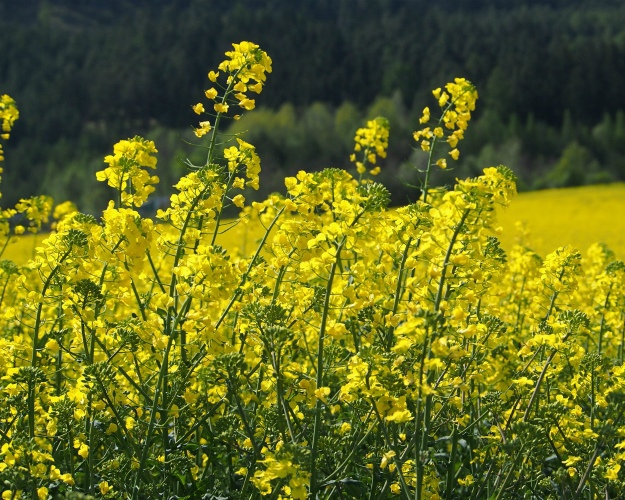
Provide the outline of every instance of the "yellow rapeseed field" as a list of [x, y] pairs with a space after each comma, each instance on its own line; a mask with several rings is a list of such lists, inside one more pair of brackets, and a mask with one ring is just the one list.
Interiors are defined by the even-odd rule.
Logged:
[[517, 222], [522, 222], [529, 234], [522, 243], [532, 247], [542, 258], [560, 246], [570, 244], [584, 253], [591, 244], [598, 242], [605, 243], [621, 259], [625, 258], [625, 184], [619, 184], [539, 191], [519, 194], [506, 210], [499, 213], [499, 221], [504, 230], [500, 237], [503, 247], [508, 251], [515, 242], [523, 238], [522, 233], [517, 226]]
[[[221, 153], [219, 123], [230, 112], [250, 111], [256, 105], [246, 92], [261, 93], [272, 59], [255, 44], [243, 40], [207, 78], [217, 86], [204, 91], [211, 114], [200, 101], [191, 108], [215, 121], [200, 121], [195, 136], [208, 136], [206, 161], [179, 178], [169, 204], [149, 219], [137, 212], [155, 189], [156, 144], [139, 136], [117, 142], [96, 178], [119, 192], [99, 217], [78, 212], [69, 201], [54, 208], [50, 196], [35, 196], [0, 214], [0, 240], [8, 241], [28, 230], [38, 232], [53, 214], [57, 230], [44, 239], [26, 238], [7, 253], [26, 267], [0, 259], [0, 499], [54, 500], [76, 494], [105, 499], [179, 498], [320, 499], [368, 497], [373, 498], [625, 498], [625, 288], [625, 264], [614, 257], [623, 255], [623, 185], [516, 195], [515, 175], [505, 166], [485, 168], [481, 176], [458, 181], [452, 190], [430, 184], [430, 172], [456, 159], [478, 95], [472, 83], [461, 77], [432, 91], [441, 112], [425, 107], [413, 137], [427, 157], [421, 201], [387, 211], [391, 193], [374, 179], [388, 146], [389, 122], [379, 116], [356, 131], [351, 161], [357, 174], [334, 168], [285, 178], [285, 194], [250, 204], [243, 194], [259, 187], [260, 159], [253, 146], [239, 137]], [[7, 140], [18, 109], [10, 96], [0, 96], [1, 139]], [[237, 221], [224, 219], [232, 205], [243, 209]], [[10, 218], [21, 213], [24, 225], [10, 226]], [[494, 233], [506, 237], [507, 256]], [[513, 245], [518, 232], [523, 245]]]
[[[507, 209], [500, 212], [498, 216], [503, 231], [499, 236], [504, 249], [508, 250], [519, 241], [535, 250], [542, 258], [560, 246], [570, 244], [584, 253], [590, 245], [596, 242], [605, 243], [621, 259], [625, 258], [625, 183], [607, 185], [545, 190], [519, 194]], [[247, 224], [239, 223], [221, 235], [216, 242], [231, 251], [238, 250], [242, 255], [255, 251], [257, 241], [265, 234], [263, 228], [254, 223]], [[26, 237], [17, 243], [10, 244], [3, 257], [20, 264], [25, 263], [34, 253], [35, 246], [47, 235], [38, 235], [34, 238]]]

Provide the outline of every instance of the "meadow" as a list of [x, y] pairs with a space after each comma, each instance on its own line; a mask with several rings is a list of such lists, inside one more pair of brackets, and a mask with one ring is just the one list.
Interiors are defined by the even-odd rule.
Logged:
[[[375, 178], [384, 166], [390, 131], [385, 117], [371, 119], [355, 132], [350, 170], [331, 168], [284, 178], [284, 192], [250, 204], [245, 193], [260, 186], [261, 159], [244, 137], [220, 135], [222, 121], [252, 111], [272, 69], [272, 59], [258, 45], [244, 40], [225, 53], [225, 60], [207, 74], [207, 89], [192, 108], [199, 117], [194, 131], [207, 158], [198, 165], [189, 161], [168, 206], [149, 219], [138, 212], [158, 183], [157, 144], [138, 135], [116, 143], [95, 178], [113, 188], [116, 195], [99, 217], [79, 212], [73, 204], [36, 195], [2, 211], [0, 277], [0, 481], [1, 500], [82, 498], [149, 499], [327, 499], [366, 497], [372, 499], [613, 499], [625, 496], [625, 364], [625, 268], [618, 214], [622, 212], [623, 185], [518, 195], [514, 172], [504, 165], [486, 165], [479, 177], [459, 178], [451, 189], [431, 185], [431, 174], [456, 162], [479, 95], [470, 81], [460, 77], [433, 90], [411, 139], [427, 161], [420, 173], [420, 200], [389, 210], [390, 192]], [[16, 102], [5, 94], [0, 101], [4, 141], [19, 114]], [[568, 243], [585, 244], [583, 232], [600, 228], [599, 242], [580, 250]], [[515, 220], [527, 218], [533, 236], [522, 229], [522, 244], [514, 243]], [[223, 212], [236, 206], [242, 211], [238, 220], [226, 220]], [[54, 232], [25, 239], [53, 220]], [[10, 252], [29, 261], [6, 259]]]

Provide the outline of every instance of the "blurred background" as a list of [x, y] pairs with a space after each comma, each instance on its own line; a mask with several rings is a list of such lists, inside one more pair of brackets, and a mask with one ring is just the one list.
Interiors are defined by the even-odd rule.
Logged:
[[263, 197], [271, 191], [283, 191], [283, 178], [300, 170], [348, 166], [354, 133], [369, 117], [386, 116], [392, 125], [388, 159], [382, 161], [381, 179], [392, 191], [395, 205], [415, 200], [419, 191], [406, 185], [416, 183], [416, 168], [425, 166], [412, 138], [424, 105], [438, 110], [430, 91], [461, 75], [474, 82], [479, 92], [478, 107], [452, 171], [438, 172], [437, 183], [453, 183], [455, 177], [473, 176], [489, 165], [505, 164], [517, 173], [521, 190], [625, 181], [625, 2], [619, 0], [273, 0], [0, 0], [0, 93], [12, 95], [22, 113], [6, 146], [2, 193], [4, 206], [13, 205], [20, 197], [49, 193], [59, 202], [70, 198], [82, 211], [94, 213], [102, 209], [112, 193], [94, 177], [115, 142], [138, 134], [155, 141], [159, 151], [157, 204], [168, 198], [173, 183], [184, 171], [180, 159], [202, 162], [203, 152], [191, 130], [199, 121], [190, 106], [206, 100], [202, 92], [211, 86], [206, 73], [217, 66], [233, 42], [248, 40], [259, 44], [273, 58], [273, 71], [255, 109], [229, 125], [229, 134], [250, 130], [245, 139], [255, 145], [262, 160], [261, 190], [247, 196]]

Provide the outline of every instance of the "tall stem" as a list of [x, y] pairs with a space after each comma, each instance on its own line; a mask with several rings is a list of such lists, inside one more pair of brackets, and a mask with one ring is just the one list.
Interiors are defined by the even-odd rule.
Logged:
[[[31, 361], [31, 367], [36, 369], [38, 362], [37, 357], [37, 353], [39, 338], [39, 334], [42, 322], [42, 314], [44, 302], [47, 291], [51, 284], [54, 277], [60, 269], [61, 265], [71, 252], [71, 246], [61, 257], [58, 263], [53, 269], [47, 278], [41, 292], [41, 300], [38, 305], [36, 316], [35, 325], [33, 331], [33, 341]], [[35, 381], [31, 379], [35, 375], [32, 372], [28, 387], [28, 398], [29, 430], [29, 436], [34, 439], [35, 433]]]
[[[317, 364], [316, 389], [323, 387], [323, 362], [324, 364], [323, 352], [325, 332], [329, 313], [332, 286], [334, 278], [340, 258], [340, 254], [345, 241], [345, 237], [336, 248], [336, 257], [331, 266], [326, 287], [323, 311], [319, 331], [319, 335], [317, 355]], [[318, 445], [321, 428], [321, 417], [322, 403], [320, 399], [317, 399], [315, 409], [315, 415], [311, 455], [311, 463], [310, 470], [311, 474], [310, 487], [310, 498], [316, 498], [318, 489], [316, 464], [318, 452]]]

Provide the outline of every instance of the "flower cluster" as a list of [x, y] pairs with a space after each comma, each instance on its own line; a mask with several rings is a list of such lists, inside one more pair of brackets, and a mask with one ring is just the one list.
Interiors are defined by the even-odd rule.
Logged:
[[[19, 113], [15, 101], [9, 96], [5, 94], [0, 96], [0, 120], [2, 124], [1, 128], [2, 132], [0, 136], [3, 140], [9, 139], [10, 133], [15, 121], [19, 118]], [[2, 154], [2, 150], [0, 147], [0, 161], [4, 160]]]
[[[380, 167], [376, 166], [377, 158], [385, 158], [388, 145], [390, 126], [388, 120], [382, 117], [378, 117], [373, 120], [369, 120], [366, 127], [360, 128], [356, 131], [354, 153], [350, 156], [350, 160], [356, 165], [357, 172], [361, 175], [365, 173], [367, 169], [365, 165], [368, 164], [373, 166], [369, 173], [376, 176], [380, 171]], [[360, 160], [358, 158], [360, 152], [362, 156]]]
[[[218, 67], [219, 71], [210, 71], [207, 78], [219, 88], [212, 87], [205, 91], [206, 98], [214, 102], [212, 107], [218, 121], [220, 115], [229, 113], [230, 106], [235, 105], [244, 110], [253, 110], [256, 105], [255, 99], [250, 98], [248, 92], [261, 94], [267, 73], [272, 73], [272, 59], [253, 42], [244, 41], [233, 45], [234, 50], [225, 52], [226, 58]], [[211, 121], [202, 121], [195, 130], [196, 137], [202, 137], [211, 131]], [[191, 108], [199, 115], [207, 112], [203, 103], [198, 103]], [[220, 71], [227, 75], [225, 85], [219, 84]], [[235, 120], [241, 115], [234, 115]]]
[[[437, 88], [432, 92], [442, 110], [441, 115], [433, 127], [427, 126], [413, 133], [414, 140], [419, 142], [422, 151], [432, 151], [436, 142], [443, 140], [447, 142], [450, 148], [449, 155], [456, 161], [459, 157], [458, 142], [464, 138], [464, 133], [467, 128], [478, 97], [477, 91], [471, 83], [463, 78], [456, 78], [453, 82], [447, 83], [444, 90]], [[425, 107], [419, 123], [426, 125], [431, 122], [431, 113], [429, 107]], [[430, 154], [431, 162], [443, 169], [447, 168], [447, 161], [443, 156], [434, 161]]]
[[[248, 180], [245, 182], [245, 186], [249, 186], [256, 190], [259, 188], [260, 159], [256, 153], [254, 146], [237, 137], [238, 148], [235, 146], [231, 146], [224, 151], [224, 157], [227, 161], [228, 165], [228, 170], [231, 174], [237, 172], [241, 166], [245, 166], [245, 175]], [[243, 188], [243, 179], [239, 178], [235, 178], [233, 182], [233, 187]]]
[[[48, 222], [54, 205], [52, 198], [48, 196], [35, 196], [28, 199], [23, 199], [15, 206], [15, 210], [19, 213], [24, 214], [29, 223], [29, 227], [28, 228], [30, 232], [38, 232], [42, 225], [43, 224]], [[16, 229], [16, 233], [21, 233], [24, 229]]]
[[[10, 136], [10, 132], [14, 123], [19, 117], [19, 112], [15, 102], [10, 96], [5, 94], [0, 96], [0, 120], [2, 124], [1, 129], [0, 138], [4, 140], [8, 140]], [[2, 145], [0, 142], [0, 164], [4, 159], [4, 154]], [[0, 166], [0, 174], [2, 173], [2, 169]]]
[[105, 157], [104, 161], [109, 166], [101, 171], [97, 172], [96, 177], [98, 181], [106, 181], [108, 185], [119, 191], [122, 205], [140, 207], [146, 202], [149, 195], [155, 190], [154, 184], [158, 183], [158, 177], [150, 174], [144, 167], [154, 169], [158, 160], [152, 154], [157, 152], [154, 143], [138, 136], [118, 142], [114, 147], [114, 153]]

